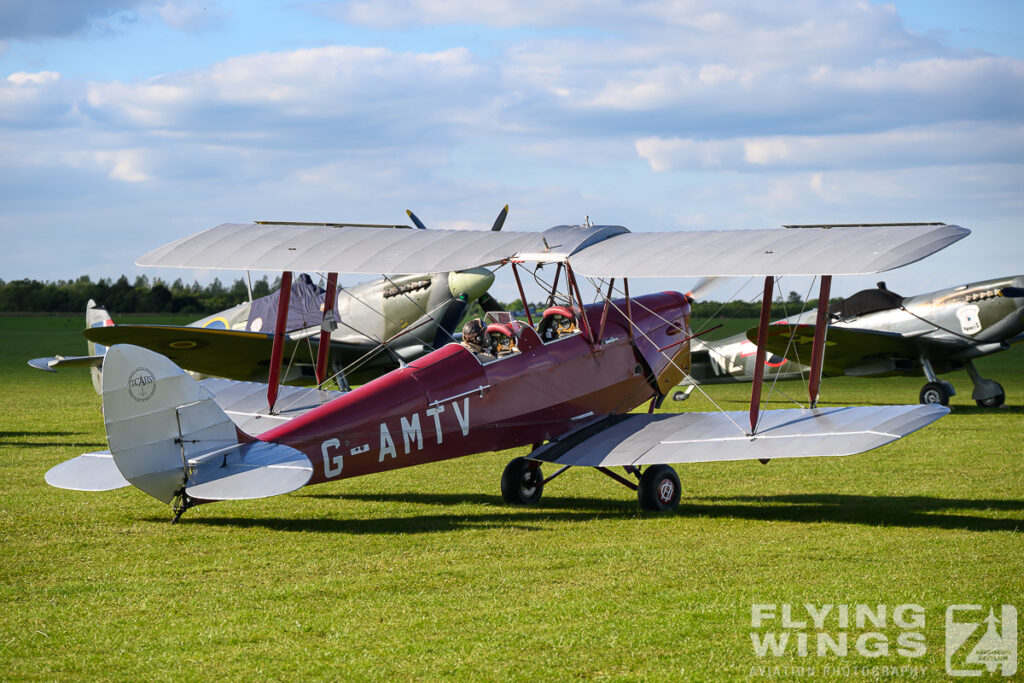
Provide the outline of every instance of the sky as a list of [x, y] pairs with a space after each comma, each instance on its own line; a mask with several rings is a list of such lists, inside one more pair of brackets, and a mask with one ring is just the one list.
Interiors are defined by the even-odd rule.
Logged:
[[[925, 261], [881, 275], [836, 277], [833, 292], [844, 296], [884, 278], [892, 290], [906, 295], [1024, 271], [1024, 3], [1013, 0], [905, 0], [636, 1], [430, 0], [75, 0], [0, 0], [0, 279], [67, 280], [81, 275], [209, 279], [218, 274], [139, 269], [133, 260], [161, 244], [224, 222], [271, 220], [403, 223], [410, 208], [432, 228], [488, 228], [503, 205], [511, 205], [505, 229], [534, 231], [584, 220], [642, 231], [767, 228], [788, 224], [941, 221], [970, 228], [972, 235]], [[684, 281], [636, 283], [634, 290], [692, 287]], [[512, 281], [499, 278], [498, 298], [514, 298]], [[737, 288], [724, 282], [708, 296], [727, 299]], [[809, 281], [781, 284], [803, 294]]]

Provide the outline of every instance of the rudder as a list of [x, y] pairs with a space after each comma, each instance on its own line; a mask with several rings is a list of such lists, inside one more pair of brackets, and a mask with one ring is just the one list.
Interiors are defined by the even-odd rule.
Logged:
[[130, 483], [161, 501], [169, 503], [185, 489], [188, 458], [239, 444], [239, 434], [231, 420], [215, 402], [212, 395], [183, 370], [165, 357], [141, 347], [129, 345], [116, 345], [107, 350], [102, 367], [102, 403], [108, 442], [117, 468]]
[[[94, 300], [90, 299], [87, 304], [86, 311], [86, 328], [114, 326], [114, 322], [106, 309], [98, 306]], [[102, 368], [93, 366], [90, 371], [94, 387], [97, 394], [102, 394]], [[88, 356], [104, 356], [107, 350], [105, 346], [87, 340]]]

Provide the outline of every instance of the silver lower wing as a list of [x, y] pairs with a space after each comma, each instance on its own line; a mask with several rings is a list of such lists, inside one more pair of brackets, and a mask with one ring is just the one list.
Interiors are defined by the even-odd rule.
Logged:
[[600, 467], [822, 456], [843, 456], [871, 450], [901, 438], [949, 413], [949, 409], [939, 405], [897, 405], [771, 410], [763, 412], [755, 436], [748, 436], [739, 425], [749, 425], [748, 413], [743, 411], [671, 414], [635, 414], [612, 416], [537, 449], [528, 457], [561, 465]]

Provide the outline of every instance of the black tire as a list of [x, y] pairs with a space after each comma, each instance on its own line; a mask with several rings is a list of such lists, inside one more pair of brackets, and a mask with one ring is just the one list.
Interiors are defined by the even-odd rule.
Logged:
[[543, 491], [543, 477], [539, 463], [522, 457], [517, 457], [509, 462], [503, 472], [501, 479], [501, 490], [504, 501], [511, 505], [535, 505], [540, 501]]
[[660, 464], [647, 467], [642, 473], [639, 481], [637, 490], [640, 507], [644, 510], [660, 512], [675, 510], [680, 502], [681, 488], [679, 477], [673, 468], [667, 465]]
[[985, 399], [977, 400], [976, 402], [979, 407], [990, 408], [997, 408], [1001, 406], [1005, 403], [1005, 392], [1002, 387], [1002, 386], [997, 383], [996, 384], [999, 388], [999, 393], [992, 397]]
[[918, 401], [922, 404], [939, 404], [948, 407], [950, 395], [948, 391], [942, 382], [928, 382], [921, 390]]
[[689, 397], [682, 391], [678, 391], [673, 394], [673, 401], [682, 401]]

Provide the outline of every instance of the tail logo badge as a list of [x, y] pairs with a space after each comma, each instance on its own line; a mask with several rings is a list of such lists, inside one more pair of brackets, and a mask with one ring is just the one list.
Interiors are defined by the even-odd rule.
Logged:
[[144, 402], [149, 400], [154, 395], [156, 387], [154, 374], [147, 368], [143, 367], [137, 367], [128, 375], [127, 388], [132, 399], [138, 402]]

